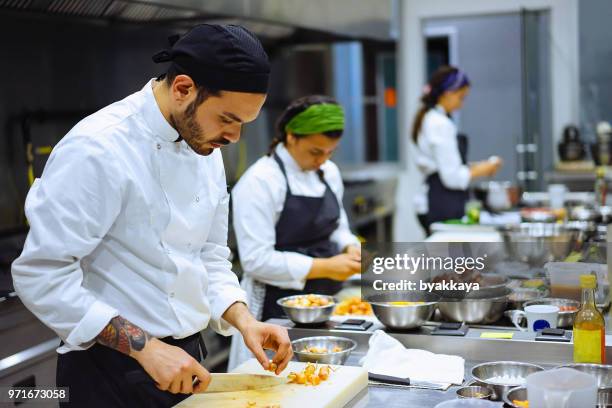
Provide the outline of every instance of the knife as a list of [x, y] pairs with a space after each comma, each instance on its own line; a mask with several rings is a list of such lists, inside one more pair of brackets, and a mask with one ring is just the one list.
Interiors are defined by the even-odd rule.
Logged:
[[440, 383], [420, 381], [411, 381], [410, 378], [404, 378], [373, 373], [369, 372], [368, 375], [368, 379], [372, 385], [383, 385], [418, 388], [438, 390], [445, 390], [449, 388], [451, 384], [445, 383]]
[[211, 381], [205, 392], [206, 393], [226, 392], [250, 390], [266, 388], [287, 384], [290, 380], [285, 376], [262, 375], [256, 374], [230, 373], [211, 373]]

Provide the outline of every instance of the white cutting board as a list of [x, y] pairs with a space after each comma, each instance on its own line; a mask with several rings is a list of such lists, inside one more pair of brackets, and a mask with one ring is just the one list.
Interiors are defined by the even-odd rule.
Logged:
[[[178, 404], [175, 408], [246, 408], [249, 402], [256, 402], [255, 408], [271, 407], [277, 405], [283, 408], [339, 408], [343, 407], [368, 385], [368, 378], [367, 371], [361, 367], [345, 366], [331, 366], [335, 371], [331, 371], [329, 379], [316, 386], [289, 384], [264, 389], [256, 390], [214, 393], [195, 394]], [[233, 372], [257, 374], [268, 374], [254, 358], [236, 368]], [[285, 376], [292, 372], [298, 372], [304, 369], [306, 363], [291, 361], [286, 369], [280, 374]]]

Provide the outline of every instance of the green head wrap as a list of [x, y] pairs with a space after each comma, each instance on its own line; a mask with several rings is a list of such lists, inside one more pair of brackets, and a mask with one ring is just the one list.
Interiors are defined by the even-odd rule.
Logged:
[[344, 113], [342, 107], [337, 104], [324, 103], [326, 104], [316, 104], [312, 105], [292, 118], [285, 127], [285, 132], [301, 135], [319, 134], [330, 131], [340, 130], [344, 130]]

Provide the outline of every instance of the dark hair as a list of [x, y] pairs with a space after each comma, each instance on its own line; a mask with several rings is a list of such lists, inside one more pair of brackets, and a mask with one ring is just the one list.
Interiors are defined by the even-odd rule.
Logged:
[[[221, 95], [221, 90], [206, 86], [202, 84], [198, 83], [194, 80], [196, 86], [197, 92], [195, 103], [195, 107], [197, 107], [202, 103], [209, 97], [217, 97]], [[171, 86], [176, 77], [183, 74], [173, 63], [169, 67], [167, 72], [157, 77], [157, 81], [165, 80], [167, 86]]]
[[[415, 143], [417, 142], [425, 114], [432, 108], [436, 106], [441, 95], [447, 90], [445, 87], [446, 83], [450, 76], [456, 74], [459, 70], [458, 68], [451, 66], [440, 66], [432, 75], [428, 82], [428, 90], [421, 98], [422, 105], [416, 115], [412, 129], [412, 138]], [[469, 81], [466, 81], [464, 86], [469, 85]]]
[[[272, 155], [276, 146], [280, 143], [286, 143], [287, 135], [285, 128], [291, 119], [311, 106], [318, 104], [339, 104], [334, 98], [323, 95], [310, 95], [299, 98], [290, 103], [276, 122], [276, 130], [277, 134], [272, 141], [269, 148], [268, 156]], [[341, 137], [343, 132], [342, 130], [334, 130], [332, 131], [322, 132], [325, 136], [336, 139]], [[302, 138], [310, 135], [294, 134], [295, 138]]]

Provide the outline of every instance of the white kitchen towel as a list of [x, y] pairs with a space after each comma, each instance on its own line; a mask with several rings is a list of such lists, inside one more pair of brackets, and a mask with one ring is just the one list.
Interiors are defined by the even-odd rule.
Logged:
[[370, 338], [369, 343], [369, 349], [366, 355], [360, 360], [360, 364], [371, 373], [407, 378], [415, 382], [428, 382], [462, 384], [464, 377], [464, 366], [465, 360], [459, 356], [436, 354], [421, 349], [407, 349], [398, 341], [381, 330], [376, 330]]

